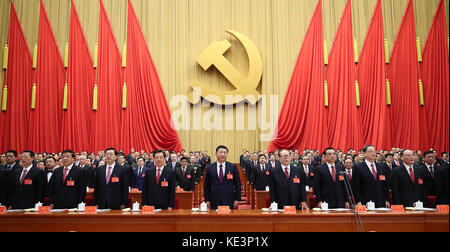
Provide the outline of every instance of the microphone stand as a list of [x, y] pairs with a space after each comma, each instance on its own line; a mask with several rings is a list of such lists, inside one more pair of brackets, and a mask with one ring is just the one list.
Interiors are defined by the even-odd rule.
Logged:
[[355, 217], [359, 232], [364, 232], [364, 230], [361, 219], [359, 214], [356, 210], [356, 204], [353, 192], [351, 188], [350, 182], [348, 176], [347, 171], [342, 171], [338, 173], [345, 176], [344, 177], [344, 182], [348, 197], [349, 197], [349, 201], [351, 205], [352, 210], [355, 216]]

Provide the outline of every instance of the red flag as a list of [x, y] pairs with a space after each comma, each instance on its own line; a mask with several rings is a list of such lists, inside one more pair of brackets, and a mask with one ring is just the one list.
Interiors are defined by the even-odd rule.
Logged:
[[133, 8], [131, 2], [128, 0], [127, 52], [127, 58], [126, 81], [128, 90], [127, 95], [127, 108], [123, 110], [121, 145], [123, 149], [127, 150], [132, 147], [143, 150], [152, 151], [158, 149], [181, 151], [182, 147], [176, 130], [172, 127], [171, 118], [171, 114], [155, 67], [153, 62], [140, 26]]
[[276, 132], [268, 150], [270, 153], [276, 149], [281, 149], [285, 148], [302, 150], [306, 148], [311, 148], [320, 150], [324, 150], [328, 144], [327, 127], [324, 103], [324, 66], [323, 33], [322, 8], [322, 0], [319, 1], [307, 32], [297, 61], [280, 115]]
[[364, 141], [366, 145], [372, 144], [378, 149], [390, 149], [392, 146], [392, 136], [390, 111], [386, 101], [386, 93], [385, 80], [386, 76], [384, 52], [384, 41], [382, 11], [382, 1], [378, 0], [370, 25], [358, 65], [357, 72], [360, 90], [361, 105], [360, 108], [363, 127]]
[[356, 105], [355, 76], [355, 71], [352, 24], [351, 0], [349, 0], [345, 8], [340, 25], [337, 31], [333, 47], [330, 54], [330, 58], [326, 73], [329, 90], [328, 125], [328, 134], [330, 146], [341, 149], [346, 151], [348, 148], [359, 149], [363, 147], [362, 123], [359, 110]]
[[29, 130], [29, 137], [28, 148], [36, 152], [57, 152], [61, 151], [61, 128], [63, 107], [63, 94], [66, 77], [63, 62], [46, 12], [42, 0], [40, 6], [40, 16], [39, 27], [37, 65], [36, 78], [37, 89], [36, 96], [36, 106], [35, 110], [31, 112]]
[[92, 148], [96, 151], [112, 147], [120, 150], [120, 138], [121, 116], [122, 96], [123, 74], [123, 70], [121, 66], [122, 60], [109, 20], [102, 1], [100, 1], [99, 41], [98, 60], [97, 77], [98, 75], [98, 109], [92, 113], [91, 142]]
[[407, 148], [415, 150], [424, 149], [428, 146], [428, 133], [425, 119], [421, 121], [423, 111], [420, 106], [419, 85], [418, 66], [418, 62], [416, 42], [416, 36], [413, 0], [410, 0], [404, 16], [394, 45], [388, 70], [388, 75], [391, 85], [391, 111], [393, 130], [393, 147], [403, 148]]
[[89, 50], [73, 1], [71, 1], [70, 29], [69, 36], [69, 54], [68, 77], [68, 103], [67, 110], [63, 112], [62, 141], [62, 149], [71, 149], [76, 152], [91, 149], [89, 145], [89, 136], [91, 124], [92, 103], [93, 87], [95, 80], [93, 65]]
[[431, 147], [440, 153], [449, 150], [449, 64], [447, 40], [446, 20], [445, 5], [443, 0], [441, 0], [437, 9], [423, 52], [423, 60], [420, 69], [421, 77], [423, 82], [424, 94], [424, 106], [429, 136]]
[[32, 58], [17, 15], [13, 2], [11, 1], [8, 47], [9, 47], [8, 67], [4, 79], [4, 86], [6, 83], [8, 89], [7, 104], [7, 111], [0, 111], [0, 152], [4, 152], [9, 149], [17, 150], [19, 153], [27, 148], [28, 133], [29, 115], [31, 100], [31, 92], [33, 84], [33, 77]]

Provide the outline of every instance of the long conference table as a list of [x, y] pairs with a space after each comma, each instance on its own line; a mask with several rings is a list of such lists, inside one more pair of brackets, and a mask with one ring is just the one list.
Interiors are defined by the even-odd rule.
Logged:
[[[45, 214], [29, 213], [12, 213], [0, 214], [0, 232], [69, 232], [73, 231], [80, 232], [143, 232], [274, 232], [359, 232], [353, 212], [327, 212], [299, 211], [295, 214], [275, 213], [270, 213], [259, 210], [234, 210], [229, 214], [219, 214], [213, 210], [206, 212], [194, 212], [184, 209], [170, 211], [165, 210], [152, 214], [143, 214], [139, 212], [124, 212], [117, 210], [94, 214], [74, 213], [65, 212]], [[373, 231], [380, 232], [449, 232], [449, 213], [407, 211], [403, 213], [392, 213], [388, 212], [364, 213], [360, 214], [363, 226], [365, 232]]]

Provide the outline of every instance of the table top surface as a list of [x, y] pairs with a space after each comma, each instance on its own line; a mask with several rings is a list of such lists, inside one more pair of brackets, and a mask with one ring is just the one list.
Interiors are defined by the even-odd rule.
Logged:
[[[140, 216], [144, 215], [159, 216], [215, 216], [250, 217], [261, 217], [268, 216], [266, 217], [280, 216], [313, 217], [343, 217], [354, 216], [354, 214], [351, 210], [345, 211], [320, 211], [320, 212], [309, 210], [299, 210], [294, 214], [286, 214], [282, 212], [264, 212], [261, 210], [233, 210], [228, 214], [218, 214], [216, 210], [210, 210], [206, 212], [195, 212], [185, 209], [179, 209], [177, 210], [162, 210], [152, 214], [143, 214], [140, 212], [124, 212], [120, 210], [112, 210], [104, 212], [100, 212], [95, 214], [85, 214], [82, 212], [70, 212], [66, 211], [62, 212], [53, 212], [49, 214], [39, 214], [35, 212], [9, 212], [5, 214], [0, 214], [0, 218], [18, 216], [60, 216], [105, 216]], [[403, 213], [393, 213], [390, 211], [369, 211], [366, 213], [361, 213], [360, 216], [386, 217], [391, 216], [407, 216], [411, 217], [416, 216], [434, 216], [438, 217], [440, 216], [448, 218], [449, 214], [447, 213], [440, 213], [433, 211], [407, 211]]]

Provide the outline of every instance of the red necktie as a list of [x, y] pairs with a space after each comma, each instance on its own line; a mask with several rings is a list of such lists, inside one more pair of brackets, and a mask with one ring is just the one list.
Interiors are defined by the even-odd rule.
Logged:
[[20, 184], [23, 184], [23, 182], [27, 174], [27, 171], [24, 167], [23, 174], [20, 180]]
[[285, 171], [285, 175], [288, 180], [289, 178], [289, 176], [288, 169], [286, 166]]
[[377, 180], [377, 173], [374, 167], [374, 166], [373, 162], [371, 165], [372, 171], [373, 176], [375, 181]]
[[409, 168], [410, 173], [410, 177], [413, 183], [415, 182], [414, 172], [412, 168]]
[[157, 175], [156, 180], [157, 178], [157, 185], [159, 183], [160, 177], [160, 172], [161, 168], [158, 168], [157, 171]]
[[350, 182], [352, 178], [351, 171], [348, 171], [348, 175]]
[[308, 166], [305, 166], [305, 172], [307, 177], [309, 177], [309, 175]]
[[108, 166], [107, 178], [106, 179], [106, 184], [109, 184], [110, 179], [112, 170], [112, 167], [110, 166]]
[[223, 172], [223, 166], [221, 165], [218, 167], [220, 168], [219, 179], [222, 184], [223, 181], [223, 175], [224, 177]]
[[185, 175], [185, 169], [187, 168], [183, 168], [183, 178]]
[[64, 168], [63, 179], [63, 184], [65, 182], [68, 170], [68, 168], [66, 167]]
[[331, 166], [332, 173], [331, 173], [333, 181], [336, 182], [336, 171], [334, 166]]

